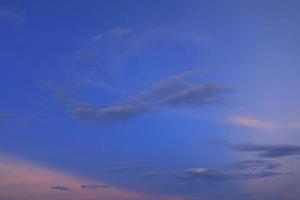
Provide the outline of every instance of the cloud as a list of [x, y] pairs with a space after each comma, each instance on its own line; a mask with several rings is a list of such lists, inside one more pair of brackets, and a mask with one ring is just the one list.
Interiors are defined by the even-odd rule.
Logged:
[[262, 120], [258, 119], [250, 118], [246, 117], [235, 116], [228, 118], [229, 123], [230, 123], [241, 126], [252, 128], [268, 130], [272, 130], [276, 128], [277, 128], [277, 124]]
[[173, 107], [193, 107], [207, 105], [213, 105], [225, 103], [224, 99], [221, 97], [225, 94], [230, 91], [231, 91], [230, 88], [229, 88], [215, 84], [200, 84], [202, 85], [198, 85], [192, 86], [176, 93], [168, 96], [162, 99], [158, 102], [162, 105]]
[[100, 109], [94, 108], [90, 106], [78, 106], [76, 107], [71, 111], [74, 116], [81, 120], [86, 122], [99, 123], [109, 123], [113, 122], [126, 121], [138, 115], [140, 115], [149, 111], [149, 106], [146, 104], [142, 104], [138, 105], [118, 105]]
[[93, 42], [99, 42], [103, 40], [104, 38], [113, 37], [119, 37], [127, 35], [135, 30], [132, 28], [124, 28], [118, 27], [113, 29], [112, 29], [102, 34], [98, 34], [98, 35], [92, 37], [91, 40]]
[[237, 145], [232, 148], [235, 150], [245, 152], [256, 152], [259, 157], [272, 158], [282, 157], [291, 156], [295, 156], [300, 155], [300, 146], [298, 145], [266, 145], [248, 144], [244, 144], [240, 145]]
[[92, 185], [81, 185], [81, 188], [84, 189], [89, 189], [94, 190], [92, 189], [106, 188], [110, 187], [110, 185], [104, 184], [99, 185], [95, 184], [90, 184]]
[[80, 120], [99, 124], [126, 121], [130, 119], [146, 113], [157, 111], [161, 108], [165, 107], [176, 108], [189, 108], [207, 105], [222, 105], [226, 104], [225, 96], [232, 91], [229, 87], [214, 83], [190, 83], [187, 79], [192, 76], [199, 74], [202, 70], [190, 70], [168, 78], [155, 84], [147, 90], [139, 93], [134, 96], [131, 96], [125, 99], [118, 104], [101, 108], [97, 108], [89, 105], [81, 106], [75, 105], [71, 110], [71, 114]]
[[188, 169], [184, 171], [184, 175], [183, 177], [187, 179], [194, 179], [192, 180], [199, 179], [208, 180], [219, 181], [232, 179], [232, 176], [228, 174], [224, 173], [214, 169], [200, 168], [191, 168], [193, 169]]
[[189, 181], [198, 180], [220, 181], [237, 180], [242, 180], [253, 179], [270, 177], [284, 174], [282, 173], [281, 173], [269, 171], [253, 172], [239, 173], [226, 172], [214, 169], [202, 168], [191, 168], [193, 169], [188, 169], [184, 171], [184, 175], [180, 177], [181, 179]]
[[234, 168], [240, 170], [246, 170], [255, 171], [260, 170], [262, 171], [267, 170], [271, 170], [280, 167], [281, 165], [282, 164], [266, 160], [260, 160], [256, 159], [258, 160], [248, 160], [244, 161], [236, 162], [231, 165]]
[[300, 123], [298, 122], [292, 122], [294, 123], [290, 123], [289, 122], [288, 127], [294, 129], [299, 129], [300, 127]]
[[69, 191], [72, 189], [68, 187], [61, 185], [63, 186], [57, 186], [49, 187], [52, 189], [62, 191]]

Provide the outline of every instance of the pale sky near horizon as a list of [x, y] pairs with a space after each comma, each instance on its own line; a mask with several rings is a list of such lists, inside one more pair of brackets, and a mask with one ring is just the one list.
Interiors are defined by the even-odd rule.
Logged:
[[0, 69], [1, 96], [0, 101], [0, 200], [58, 200], [62, 199], [85, 200], [186, 200], [299, 200], [300, 194], [298, 187], [300, 183], [300, 77], [300, 37], [300, 1], [294, 0], [164, 0], [72, 0], [0, 0]]

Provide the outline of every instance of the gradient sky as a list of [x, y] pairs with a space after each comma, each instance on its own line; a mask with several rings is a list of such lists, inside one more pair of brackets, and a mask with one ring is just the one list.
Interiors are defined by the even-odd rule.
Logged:
[[300, 200], [300, 167], [300, 55], [300, 1], [296, 0], [151, 0], [0, 0], [0, 87], [1, 91], [0, 108], [0, 200], [155, 200]]

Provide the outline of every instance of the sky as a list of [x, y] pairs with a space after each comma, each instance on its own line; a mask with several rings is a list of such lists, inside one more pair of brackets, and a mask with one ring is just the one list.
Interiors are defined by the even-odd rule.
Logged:
[[300, 0], [176, 0], [172, 1], [154, 0], [50, 0], [0, 0], [0, 92], [0, 200], [62, 200], [67, 198], [76, 200], [299, 200], [300, 168], [300, 66], [300, 13]]

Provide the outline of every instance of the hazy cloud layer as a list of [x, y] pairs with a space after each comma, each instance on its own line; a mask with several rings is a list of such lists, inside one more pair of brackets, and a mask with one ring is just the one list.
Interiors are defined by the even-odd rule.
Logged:
[[137, 94], [137, 95], [129, 97], [118, 104], [101, 108], [97, 108], [87, 105], [74, 106], [71, 111], [72, 115], [83, 121], [88, 122], [99, 123], [97, 124], [125, 121], [143, 114], [156, 111], [163, 107], [180, 108], [186, 108], [197, 107], [207, 105], [215, 105], [226, 104], [226, 100], [225, 96], [232, 91], [229, 87], [214, 83], [192, 83], [188, 81], [189, 77], [199, 74], [200, 70], [190, 70], [192, 71], [187, 71], [178, 75], [172, 76], [154, 85], [149, 89]]

